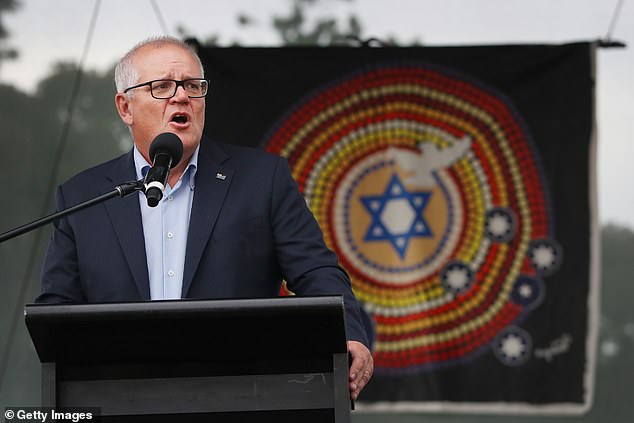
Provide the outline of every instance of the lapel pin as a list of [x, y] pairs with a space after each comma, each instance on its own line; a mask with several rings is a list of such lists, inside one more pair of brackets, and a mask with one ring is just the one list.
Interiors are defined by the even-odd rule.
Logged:
[[218, 172], [217, 174], [216, 172], [216, 178], [222, 180], [223, 182], [226, 178], [226, 175]]

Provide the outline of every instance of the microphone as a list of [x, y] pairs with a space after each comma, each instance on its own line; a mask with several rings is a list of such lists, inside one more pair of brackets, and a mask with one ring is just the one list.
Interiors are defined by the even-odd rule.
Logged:
[[179, 137], [175, 134], [169, 132], [165, 132], [157, 136], [152, 142], [149, 149], [149, 155], [153, 160], [153, 164], [145, 177], [143, 182], [148, 205], [150, 207], [156, 207], [162, 198], [168, 178], [170, 169], [177, 165], [181, 159], [183, 154], [183, 144]]

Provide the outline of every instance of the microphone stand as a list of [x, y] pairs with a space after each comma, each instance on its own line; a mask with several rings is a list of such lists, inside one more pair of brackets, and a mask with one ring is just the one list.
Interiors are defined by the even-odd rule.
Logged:
[[38, 228], [63, 217], [81, 210], [98, 204], [110, 199], [118, 196], [122, 198], [136, 191], [145, 191], [143, 180], [126, 182], [115, 187], [112, 191], [80, 203], [31, 222], [1, 234], [0, 235], [0, 243], [8, 240]]

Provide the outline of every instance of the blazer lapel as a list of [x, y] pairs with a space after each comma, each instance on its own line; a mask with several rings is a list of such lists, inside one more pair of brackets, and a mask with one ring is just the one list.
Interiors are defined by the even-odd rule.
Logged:
[[204, 250], [208, 242], [227, 194], [233, 175], [233, 170], [223, 165], [229, 157], [218, 145], [210, 140], [203, 139], [199, 156], [194, 197], [190, 217], [190, 221], [186, 251], [182, 292], [182, 298], [186, 298], [202, 256]]
[[[116, 198], [104, 203], [133, 277], [141, 299], [150, 300], [149, 280], [141, 214], [138, 194], [131, 194], [124, 198]], [[104, 185], [104, 191], [111, 190], [118, 184], [136, 179], [136, 174], [132, 152], [121, 158], [106, 176], [107, 181]]]

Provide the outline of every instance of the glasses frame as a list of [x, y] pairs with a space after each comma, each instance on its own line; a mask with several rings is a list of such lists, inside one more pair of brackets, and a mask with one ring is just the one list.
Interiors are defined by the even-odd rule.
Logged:
[[[185, 83], [189, 81], [205, 81], [207, 85], [207, 90], [204, 95], [198, 96], [193, 96], [188, 94], [188, 98], [203, 98], [207, 95], [209, 88], [209, 80], [202, 78], [189, 78], [184, 80], [180, 80], [168, 79], [163, 78], [149, 81], [126, 88], [123, 92], [124, 94], [133, 89], [139, 88], [145, 86], [149, 86], [151, 96], [156, 99], [169, 99], [175, 96], [179, 87], [182, 87], [186, 94], [187, 92], [184, 86]], [[176, 85], [173, 94], [169, 97], [156, 97], [153, 92], [152, 88], [152, 84], [160, 81], [170, 81], [176, 83]]]

